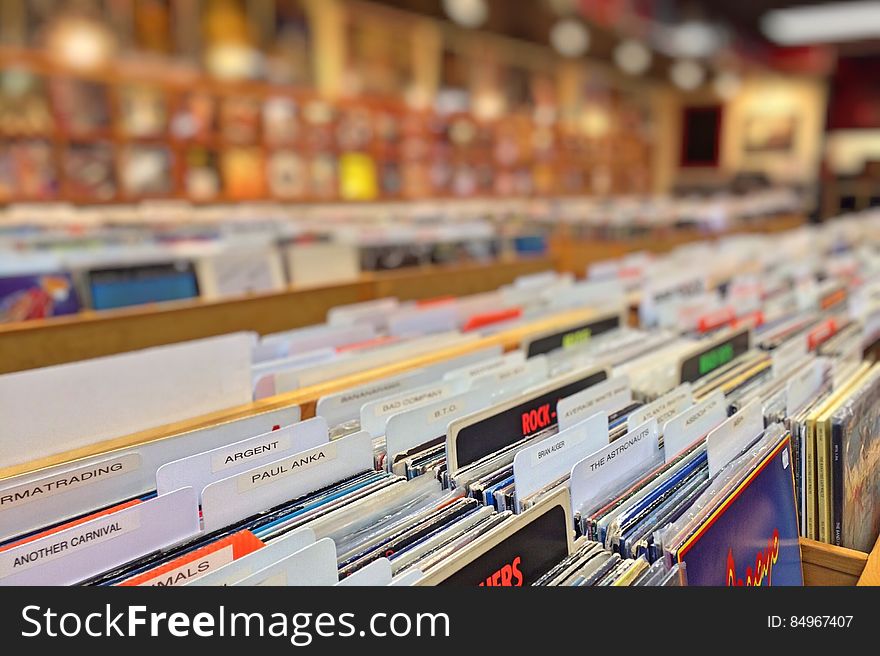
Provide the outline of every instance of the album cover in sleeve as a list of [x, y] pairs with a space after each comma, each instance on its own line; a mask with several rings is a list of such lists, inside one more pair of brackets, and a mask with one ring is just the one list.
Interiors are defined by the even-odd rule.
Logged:
[[69, 273], [56, 272], [51, 274], [19, 275], [6, 277], [0, 276], [0, 323], [23, 321], [79, 312], [80, 304], [73, 281]]
[[675, 561], [687, 563], [688, 585], [705, 586], [765, 586], [802, 585], [803, 581], [790, 446], [790, 438], [787, 434], [697, 528], [677, 552]]
[[832, 543], [865, 552], [871, 551], [880, 531], [880, 442], [877, 438], [880, 427], [880, 368], [875, 367], [852, 397], [832, 418], [832, 522], [831, 531]]

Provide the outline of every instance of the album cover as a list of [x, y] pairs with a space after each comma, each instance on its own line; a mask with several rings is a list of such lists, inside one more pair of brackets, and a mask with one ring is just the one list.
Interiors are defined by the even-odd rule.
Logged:
[[76, 313], [81, 307], [70, 273], [57, 273], [0, 277], [0, 323], [22, 321]]
[[790, 437], [786, 436], [757, 465], [717, 508], [701, 523], [675, 554], [675, 561], [687, 563], [688, 585], [707, 586], [762, 586], [803, 585], [802, 569], [794, 491], [793, 467], [791, 462]]
[[880, 532], [880, 441], [877, 439], [880, 429], [880, 370], [875, 367], [864, 383], [835, 415], [832, 420], [832, 489], [833, 493], [832, 514], [832, 542], [837, 545], [866, 552], [871, 551]]

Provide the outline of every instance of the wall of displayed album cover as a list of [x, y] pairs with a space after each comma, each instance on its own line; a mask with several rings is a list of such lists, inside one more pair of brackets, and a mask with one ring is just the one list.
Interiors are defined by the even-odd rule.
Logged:
[[803, 585], [803, 580], [790, 446], [790, 437], [782, 439], [701, 523], [677, 551], [675, 561], [686, 563], [689, 586], [764, 586]]
[[62, 272], [39, 274], [6, 276], [0, 277], [0, 323], [22, 321], [76, 313], [80, 308], [80, 302], [70, 274]]

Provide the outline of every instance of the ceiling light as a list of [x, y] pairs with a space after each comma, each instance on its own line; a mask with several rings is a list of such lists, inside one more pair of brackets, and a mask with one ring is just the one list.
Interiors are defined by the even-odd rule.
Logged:
[[718, 31], [710, 25], [702, 21], [691, 20], [683, 23], [674, 30], [674, 47], [677, 54], [687, 57], [700, 57], [709, 55], [717, 48], [720, 41]]
[[725, 71], [718, 74], [714, 79], [713, 86], [715, 91], [718, 96], [725, 100], [729, 100], [736, 96], [741, 87], [741, 79], [737, 74], [731, 71]]
[[670, 75], [672, 80], [675, 85], [684, 90], [689, 91], [696, 89], [703, 83], [705, 76], [705, 71], [697, 62], [690, 60], [679, 60], [674, 63], [670, 69]]
[[614, 59], [619, 68], [630, 75], [639, 75], [647, 71], [651, 64], [652, 60], [652, 53], [644, 44], [636, 40], [629, 39], [621, 42], [615, 47], [613, 54]]
[[448, 17], [456, 23], [464, 27], [471, 28], [475, 28], [479, 27], [487, 20], [489, 11], [488, 6], [485, 0], [443, 0], [443, 8]]
[[583, 23], [575, 19], [567, 18], [556, 22], [550, 32], [550, 43], [558, 53], [566, 57], [575, 58], [584, 55], [589, 48], [590, 40], [590, 35]]
[[847, 41], [876, 38], [880, 37], [880, 1], [858, 1], [786, 8], [767, 12], [761, 19], [761, 29], [768, 38], [777, 43], [787, 45], [798, 45]]

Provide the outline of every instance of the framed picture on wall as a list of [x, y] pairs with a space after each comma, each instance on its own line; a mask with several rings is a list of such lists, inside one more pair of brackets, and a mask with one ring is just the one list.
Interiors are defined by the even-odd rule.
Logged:
[[743, 141], [744, 150], [749, 153], [763, 153], [767, 152], [786, 153], [791, 152], [794, 148], [797, 123], [797, 117], [793, 114], [781, 114], [777, 115], [751, 115], [746, 117]]

